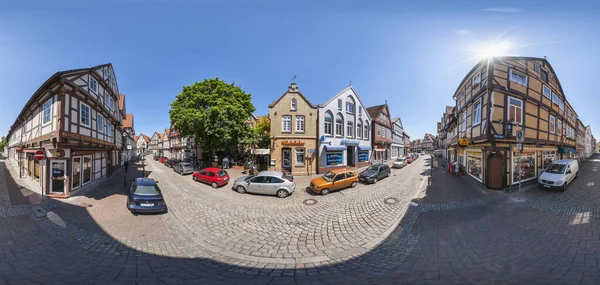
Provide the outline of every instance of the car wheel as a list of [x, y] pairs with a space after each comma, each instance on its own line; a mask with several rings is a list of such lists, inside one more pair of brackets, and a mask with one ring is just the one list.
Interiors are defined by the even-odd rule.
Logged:
[[277, 193], [276, 193], [279, 198], [284, 198], [288, 196], [289, 195], [288, 191], [281, 189], [282, 190], [278, 190]]
[[357, 182], [356, 181], [352, 182], [351, 187], [351, 188], [355, 188], [357, 186]]
[[320, 194], [322, 195], [326, 195], [331, 191], [329, 189], [325, 188], [326, 189], [322, 189]]
[[242, 194], [246, 193], [246, 189], [242, 186], [241, 185], [236, 188], [236, 189], [238, 193]]
[[377, 178], [374, 178], [372, 184], [376, 184], [378, 180]]
[[388, 172], [387, 175], [388, 178], [390, 176], [390, 172]]
[[565, 192], [567, 188], [567, 182], [565, 181], [561, 189], [562, 192]]
[[211, 185], [213, 188], [217, 188], [218, 186], [216, 182], [212, 182]]
[[193, 181], [198, 182], [197, 178], [194, 176], [193, 177]]

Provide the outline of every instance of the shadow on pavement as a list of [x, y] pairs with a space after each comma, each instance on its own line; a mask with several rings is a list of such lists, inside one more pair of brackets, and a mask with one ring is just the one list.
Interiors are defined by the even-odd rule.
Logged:
[[42, 196], [37, 193], [30, 190], [18, 184], [10, 174], [9, 170], [7, 169], [6, 162], [2, 161], [4, 162], [0, 162], [0, 166], [4, 172], [6, 181], [8, 194], [10, 201], [11, 205], [18, 205], [37, 204], [41, 202]]

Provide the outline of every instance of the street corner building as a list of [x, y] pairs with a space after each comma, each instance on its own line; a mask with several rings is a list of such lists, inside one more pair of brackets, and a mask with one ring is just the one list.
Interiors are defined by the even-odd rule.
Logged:
[[[8, 160], [20, 169], [21, 176], [29, 177], [37, 182], [43, 195], [66, 198], [74, 191], [111, 175], [120, 165], [121, 133], [123, 118], [118, 109], [119, 91], [112, 64], [106, 64], [95, 67], [57, 72], [41, 85], [26, 104], [8, 131]], [[33, 155], [40, 150], [44, 152], [46, 159], [38, 162]]]
[[317, 167], [316, 156], [318, 107], [314, 105], [300, 92], [296, 83], [291, 83], [287, 91], [276, 101], [269, 105], [269, 118], [271, 122], [271, 158], [269, 164], [269, 170], [276, 170], [288, 172], [294, 175], [311, 175], [316, 173]]
[[370, 161], [372, 149], [371, 142], [371, 118], [354, 88], [350, 86], [340, 92], [324, 104], [319, 106], [318, 128], [319, 132], [318, 151], [319, 155], [318, 166], [319, 173], [325, 173], [330, 170], [340, 168], [359, 168], [368, 165]]
[[[456, 90], [453, 98], [457, 104], [454, 108], [448, 107], [443, 118], [443, 130], [446, 147], [446, 158], [458, 161], [466, 174], [492, 189], [502, 189], [518, 183], [536, 179], [541, 174], [541, 170], [553, 161], [566, 158], [575, 158], [580, 155], [576, 149], [576, 132], [578, 124], [577, 114], [567, 100], [553, 68], [545, 58], [520, 57], [494, 57], [477, 64], [463, 80]], [[524, 136], [521, 151], [517, 146], [517, 132], [521, 132]]]

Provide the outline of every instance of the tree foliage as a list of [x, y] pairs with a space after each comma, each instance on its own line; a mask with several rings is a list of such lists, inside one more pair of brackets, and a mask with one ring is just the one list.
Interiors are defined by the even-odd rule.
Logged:
[[270, 120], [266, 117], [262, 117], [257, 123], [254, 130], [256, 135], [256, 143], [259, 148], [268, 148], [270, 144]]
[[0, 140], [0, 152], [2, 152], [7, 143], [7, 140], [5, 136], [2, 136]]
[[254, 132], [245, 122], [255, 109], [251, 101], [251, 95], [244, 92], [240, 87], [233, 84], [229, 84], [221, 80], [214, 78], [195, 83], [190, 86], [184, 86], [181, 92], [171, 104], [171, 108], [169, 112], [171, 121], [177, 128], [182, 136], [193, 136], [202, 144], [205, 151], [222, 152], [228, 153], [232, 147], [236, 147], [243, 143], [251, 143], [254, 139]]

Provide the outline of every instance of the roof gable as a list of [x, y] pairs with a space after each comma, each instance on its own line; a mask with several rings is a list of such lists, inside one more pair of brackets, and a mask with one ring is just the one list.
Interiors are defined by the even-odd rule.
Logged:
[[151, 141], [149, 137], [147, 135], [143, 134], [141, 134], [141, 137], [148, 143]]
[[[354, 96], [358, 101], [363, 108], [363, 109], [367, 109], [366, 108], [361, 99], [359, 95], [356, 91], [352, 86], [348, 86], [328, 100], [325, 104], [319, 105], [319, 107], [323, 107], [331, 103], [343, 95], [348, 91], [351, 91]], [[368, 118], [368, 120], [372, 120], [372, 116], [367, 112], [365, 112], [365, 114]]]
[[269, 108], [272, 108], [278, 104], [286, 95], [291, 94], [298, 94], [300, 98], [302, 98], [309, 106], [313, 108], [317, 108], [317, 106], [312, 104], [298, 89], [296, 83], [292, 83], [288, 88], [288, 90], [275, 101], [270, 104], [269, 103]]

